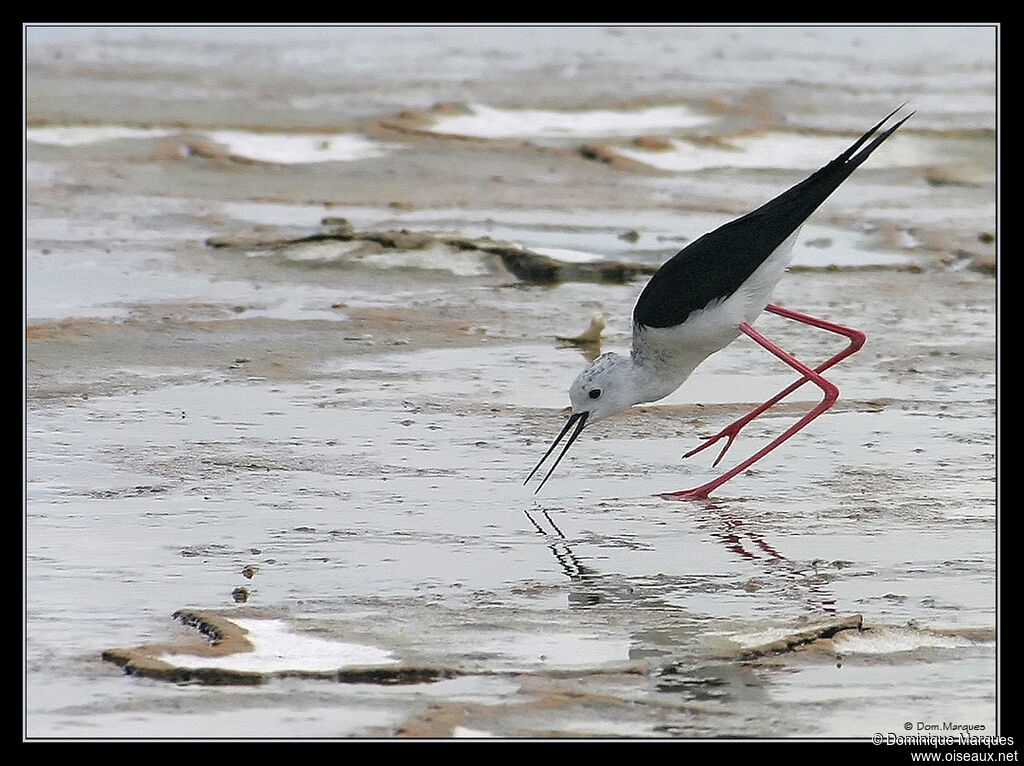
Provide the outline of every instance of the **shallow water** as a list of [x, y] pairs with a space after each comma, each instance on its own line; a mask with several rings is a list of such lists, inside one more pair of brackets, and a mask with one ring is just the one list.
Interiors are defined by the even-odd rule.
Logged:
[[[365, 29], [30, 29], [27, 37], [26, 736], [33, 738], [242, 737], [518, 737], [857, 738], [954, 721], [997, 733], [996, 677], [995, 66], [992, 29], [786, 28]], [[834, 409], [704, 503], [670, 503], [655, 496], [712, 478], [715, 448], [684, 461], [681, 454], [790, 382], [788, 371], [744, 339], [712, 358], [673, 396], [590, 428], [539, 495], [521, 483], [563, 422], [567, 388], [586, 351], [556, 339], [581, 333], [594, 313], [606, 315], [605, 349], [628, 346], [628, 316], [643, 282], [534, 284], [515, 277], [488, 252], [439, 246], [407, 249], [299, 239], [325, 231], [324, 218], [345, 218], [361, 231], [447, 232], [511, 243], [570, 262], [658, 264], [691, 239], [769, 198], [848, 145], [861, 131], [904, 100], [918, 113], [809, 222], [776, 302], [865, 329], [869, 344], [830, 373], [844, 392]], [[403, 686], [275, 676], [255, 687], [203, 686], [128, 675], [100, 655], [111, 648], [184, 643], [195, 634], [170, 616], [182, 607], [213, 611], [251, 627], [259, 656], [300, 664], [344, 662], [348, 647], [385, 665], [447, 668], [455, 677]], [[871, 628], [800, 651], [743, 660], [736, 653], [815, 623], [856, 614]], [[723, 465], [752, 453], [817, 400], [809, 386], [746, 428]], [[758, 326], [799, 357], [825, 359], [839, 342], [766, 314]], [[215, 248], [207, 240], [238, 236], [280, 247]], [[634, 138], [655, 135], [673, 143], [669, 152], [639, 148]]]

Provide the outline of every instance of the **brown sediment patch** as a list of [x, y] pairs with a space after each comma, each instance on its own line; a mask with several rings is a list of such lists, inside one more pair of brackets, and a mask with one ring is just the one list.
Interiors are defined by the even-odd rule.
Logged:
[[954, 638], [963, 638], [975, 642], [992, 642], [996, 640], [996, 632], [994, 628], [951, 628], [949, 629], [933, 629], [930, 632], [936, 635]]
[[330, 230], [295, 238], [265, 239], [258, 236], [214, 237], [206, 239], [206, 246], [218, 249], [279, 251], [309, 243], [334, 241], [345, 242], [357, 241], [373, 243], [385, 249], [398, 250], [420, 250], [436, 245], [443, 245], [457, 251], [474, 251], [496, 256], [511, 275], [524, 282], [540, 284], [553, 284], [561, 282], [589, 282], [622, 283], [639, 277], [652, 275], [657, 269], [656, 265], [603, 260], [594, 262], [570, 263], [533, 251], [519, 244], [493, 240], [487, 237], [475, 238], [445, 233], [402, 230], [358, 231], [347, 220], [340, 218], [324, 219]]
[[[851, 635], [873, 636], [878, 635], [884, 636], [895, 630], [890, 626], [865, 625], [861, 614], [815, 623], [802, 630], [787, 634], [775, 640], [752, 646], [745, 646], [722, 654], [723, 659], [746, 661], [757, 660], [785, 654], [808, 651], [829, 654], [841, 658], [833, 641]], [[914, 628], [898, 628], [897, 632], [910, 630], [924, 638], [933, 637], [960, 639], [974, 643], [990, 642], [995, 640], [995, 630], [987, 628], [922, 629]]]
[[803, 630], [788, 634], [770, 642], [748, 647], [742, 647], [726, 655], [728, 659], [746, 660], [755, 659], [806, 649], [818, 645], [818, 648], [826, 648], [817, 643], [829, 640], [842, 631], [852, 630], [857, 631], [863, 630], [863, 616], [858, 614], [842, 618], [838, 618], [815, 624]]
[[958, 261], [966, 261], [966, 265], [973, 270], [994, 275], [997, 269], [998, 261], [997, 239], [993, 233], [988, 231], [950, 231], [921, 227], [912, 227], [908, 232], [921, 242], [924, 248], [940, 255], [940, 261], [949, 267]]
[[457, 102], [441, 102], [428, 109], [411, 108], [403, 110], [395, 115], [377, 120], [375, 124], [381, 129], [414, 136], [426, 136], [440, 138], [448, 138], [467, 141], [488, 141], [489, 139], [476, 136], [442, 132], [435, 130], [436, 118], [446, 116], [472, 114], [472, 110], [464, 104]]
[[420, 310], [415, 307], [355, 307], [346, 309], [348, 322], [358, 331], [365, 331], [369, 336], [363, 340], [369, 341], [375, 337], [388, 338], [391, 345], [405, 345], [404, 337], [399, 339], [396, 333], [406, 333], [417, 337], [427, 326], [432, 336], [439, 336], [449, 344], [464, 338], [472, 338], [480, 333], [476, 327], [463, 319], [438, 317], [434, 312]]
[[416, 108], [405, 109], [392, 116], [378, 119], [375, 124], [382, 129], [413, 135], [426, 135], [438, 137], [447, 137], [468, 140], [486, 140], [478, 137], [437, 132], [433, 129], [437, 116], [449, 116], [455, 114], [472, 114], [471, 110], [463, 104], [454, 102], [439, 103], [428, 109]]
[[[622, 170], [627, 170], [631, 172], [650, 174], [658, 174], [664, 172], [649, 165], [627, 157], [618, 151], [614, 144], [592, 142], [583, 145], [579, 150], [580, 155], [587, 159], [594, 160]], [[664, 148], [659, 145], [659, 150]]]
[[127, 674], [179, 683], [195, 683], [211, 685], [255, 685], [264, 683], [273, 678], [297, 678], [336, 681], [342, 683], [365, 683], [389, 685], [428, 683], [462, 675], [458, 671], [448, 668], [420, 666], [351, 666], [324, 671], [294, 670], [265, 671], [246, 671], [212, 666], [202, 667], [185, 667], [172, 664], [160, 657], [170, 654], [185, 654], [213, 659], [224, 658], [240, 653], [254, 651], [255, 647], [248, 638], [248, 632], [225, 616], [214, 612], [188, 609], [175, 612], [173, 617], [207, 637], [208, 641], [187, 640], [174, 644], [152, 644], [129, 649], [109, 649], [102, 652], [102, 659], [120, 666]]
[[26, 340], [40, 340], [79, 341], [86, 340], [98, 332], [111, 329], [111, 323], [105, 320], [93, 318], [78, 318], [52, 322], [46, 322], [26, 325]]
[[[548, 738], [553, 737], [607, 736], [599, 732], [586, 732], [586, 724], [570, 733], [550, 727], [551, 717], [586, 710], [589, 719], [616, 718], [630, 714], [640, 708], [696, 717], [731, 715], [725, 711], [700, 703], [652, 697], [639, 700], [600, 688], [590, 688], [589, 682], [595, 680], [576, 673], [569, 677], [544, 672], [511, 676], [521, 684], [519, 690], [527, 700], [500, 704], [457, 702], [436, 702], [404, 722], [389, 733], [394, 736], [408, 738], [499, 736], [510, 719], [516, 719], [531, 731], [531, 736]], [[608, 673], [597, 680], [601, 683], [615, 680], [616, 673]]]
[[110, 649], [102, 652], [102, 659], [118, 665], [129, 674], [181, 683], [195, 682], [214, 685], [257, 684], [263, 682], [263, 674], [214, 668], [187, 668], [173, 665], [159, 658], [165, 654], [188, 654], [211, 658], [224, 657], [241, 652], [251, 652], [256, 647], [248, 640], [246, 631], [222, 615], [206, 611], [181, 610], [174, 613], [173, 617], [196, 629], [198, 633], [207, 637], [208, 641], [186, 640], [176, 644], [160, 644], [146, 645], [130, 649]]
[[652, 151], [666, 151], [671, 150], [674, 146], [671, 139], [660, 136], [652, 136], [646, 135], [637, 137], [632, 141], [635, 147]]
[[924, 168], [924, 177], [926, 182], [934, 186], [941, 186], [945, 185], [983, 187], [991, 182], [991, 172], [986, 168], [980, 168], [972, 163], [948, 163], [948, 164], [928, 166]]

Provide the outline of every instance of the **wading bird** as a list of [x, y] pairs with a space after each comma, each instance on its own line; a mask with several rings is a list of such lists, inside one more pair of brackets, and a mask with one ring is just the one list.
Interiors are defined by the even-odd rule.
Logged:
[[[838, 398], [838, 388], [820, 374], [857, 350], [864, 344], [864, 333], [771, 304], [769, 297], [792, 259], [794, 243], [804, 222], [878, 146], [893, 134], [911, 115], [878, 132], [899, 108], [879, 122], [831, 162], [759, 208], [695, 240], [668, 261], [651, 277], [634, 306], [631, 354], [604, 353], [592, 362], [576, 377], [569, 390], [572, 413], [555, 440], [524, 482], [529, 482], [567, 434], [572, 433], [537, 488], [538, 492], [586, 426], [640, 403], [653, 402], [673, 393], [705, 359], [744, 334], [795, 369], [802, 376], [787, 388], [683, 456], [688, 458], [723, 438], [727, 439], [714, 465], [719, 463], [738, 433], [749, 422], [809, 380], [823, 391], [823, 399], [810, 412], [755, 454], [713, 480], [694, 489], [662, 494], [669, 499], [700, 499], [752, 465], [828, 409]], [[763, 310], [849, 338], [846, 348], [812, 370], [753, 329], [752, 324]]]

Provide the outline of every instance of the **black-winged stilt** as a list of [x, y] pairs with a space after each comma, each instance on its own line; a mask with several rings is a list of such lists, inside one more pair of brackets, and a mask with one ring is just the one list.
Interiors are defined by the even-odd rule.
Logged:
[[[683, 456], [687, 458], [723, 438], [727, 439], [714, 465], [720, 461], [743, 426], [809, 380], [822, 389], [824, 399], [807, 414], [757, 453], [713, 480], [693, 489], [661, 495], [673, 499], [700, 499], [766, 455], [831, 406], [838, 397], [838, 388], [820, 374], [864, 345], [865, 335], [859, 331], [770, 304], [770, 295], [791, 261], [795, 239], [806, 220], [872, 152], [912, 115], [908, 115], [881, 133], [877, 133], [900, 109], [891, 112], [830, 163], [759, 208], [700, 237], [667, 261], [651, 278], [634, 306], [631, 354], [605, 353], [593, 361], [580, 373], [568, 390], [573, 411], [563, 428], [524, 483], [529, 482], [569, 431], [573, 431], [538, 487], [539, 491], [585, 426], [637, 404], [659, 400], [677, 390], [700, 363], [738, 338], [742, 332], [799, 372], [801, 377], [784, 390]], [[777, 346], [750, 326], [763, 310], [847, 337], [849, 345], [813, 370]]]

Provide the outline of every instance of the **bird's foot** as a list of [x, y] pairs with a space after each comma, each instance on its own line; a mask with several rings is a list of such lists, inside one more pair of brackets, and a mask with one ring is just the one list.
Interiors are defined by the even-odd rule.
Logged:
[[733, 443], [741, 428], [749, 422], [749, 418], [745, 417], [728, 426], [718, 433], [712, 436], [700, 437], [705, 441], [693, 449], [684, 454], [683, 459], [688, 458], [702, 451], [723, 438], [727, 438], [727, 440], [713, 464], [713, 466], [717, 466]]
[[708, 498], [712, 487], [709, 485], [704, 485], [693, 489], [666, 493], [661, 493], [659, 496], [664, 499], [669, 500], [689, 501], [704, 500]]

